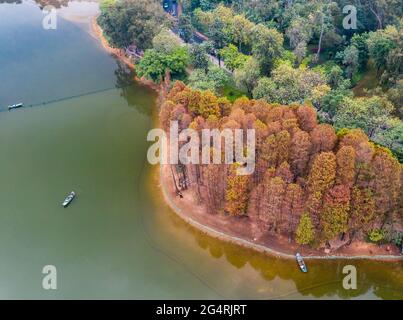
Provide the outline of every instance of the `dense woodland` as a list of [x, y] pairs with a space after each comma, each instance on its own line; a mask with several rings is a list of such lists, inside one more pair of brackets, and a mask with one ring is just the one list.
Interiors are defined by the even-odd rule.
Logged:
[[320, 245], [341, 236], [348, 235], [350, 240], [357, 239], [374, 241], [400, 241], [401, 234], [397, 231], [401, 226], [403, 215], [401, 208], [402, 192], [401, 183], [402, 167], [389, 150], [372, 143], [361, 129], [343, 129], [337, 132], [331, 125], [318, 123], [316, 111], [313, 107], [304, 105], [287, 106], [267, 103], [263, 100], [238, 99], [232, 104], [225, 98], [218, 98], [210, 92], [191, 89], [177, 80], [161, 108], [160, 119], [163, 127], [168, 133], [170, 121], [178, 121], [180, 129], [193, 128], [201, 134], [201, 129], [255, 129], [257, 138], [256, 153], [256, 168], [253, 175], [237, 175], [234, 170], [242, 163], [176, 166], [175, 184], [178, 190], [186, 190], [191, 185], [197, 199], [206, 206], [208, 214], [226, 214], [234, 216], [246, 216], [256, 223], [254, 233], [257, 238], [266, 232], [285, 235], [301, 244]]
[[[161, 83], [168, 73], [174, 79], [180, 79], [195, 89], [209, 90], [218, 95], [225, 95], [232, 101], [243, 95], [273, 103], [289, 104], [294, 103], [310, 103], [317, 111], [320, 122], [330, 124], [338, 128], [360, 128], [375, 142], [391, 149], [399, 160], [403, 162], [403, 139], [402, 104], [403, 82], [402, 78], [403, 58], [402, 14], [403, 0], [338, 0], [334, 1], [322, 0], [226, 0], [178, 0], [181, 15], [174, 17], [163, 11], [163, 0], [104, 0], [101, 5], [101, 14], [98, 20], [111, 44], [119, 48], [126, 48], [132, 45], [136, 46], [144, 56], [137, 64], [137, 74]], [[342, 23], [347, 14], [342, 12], [345, 5], [354, 5], [357, 13], [356, 29], [345, 29]], [[195, 41], [195, 33], [202, 33], [207, 41]]]
[[[251, 177], [235, 176], [233, 166], [217, 166], [176, 168], [183, 176], [181, 188], [187, 188], [185, 173], [197, 186], [197, 197], [206, 204], [210, 213], [225, 213], [233, 215], [247, 215], [257, 223], [256, 234], [264, 232], [282, 233], [302, 244], [312, 243], [320, 244], [343, 235], [377, 242], [401, 239], [396, 229], [401, 223], [401, 164], [403, 157], [403, 113], [402, 106], [403, 84], [403, 45], [402, 18], [403, 0], [271, 0], [179, 0], [176, 17], [164, 11], [162, 0], [104, 0], [101, 4], [101, 14], [98, 21], [111, 45], [124, 49], [134, 46], [142, 58], [135, 61], [137, 75], [165, 85], [172, 79], [177, 81], [161, 110], [161, 119], [165, 126], [172, 119], [179, 119], [183, 128], [256, 128], [258, 135], [256, 172]], [[357, 13], [356, 27], [352, 29], [343, 27], [343, 20], [349, 12], [342, 12], [345, 5], [353, 5]]]

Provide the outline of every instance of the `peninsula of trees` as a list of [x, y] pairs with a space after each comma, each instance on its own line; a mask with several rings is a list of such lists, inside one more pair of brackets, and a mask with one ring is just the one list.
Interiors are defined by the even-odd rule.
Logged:
[[177, 80], [160, 109], [160, 122], [168, 134], [170, 121], [178, 121], [180, 130], [191, 128], [197, 130], [201, 136], [201, 129], [255, 129], [257, 138], [256, 151], [256, 169], [252, 175], [237, 176], [234, 169], [243, 164], [175, 165], [174, 171], [176, 188], [184, 193], [190, 186], [195, 198], [206, 207], [206, 214], [217, 214], [246, 217], [252, 222], [254, 237], [258, 238], [267, 233], [284, 235], [298, 243], [318, 247], [338, 239], [361, 240], [376, 242], [385, 241], [400, 241], [402, 218], [401, 204], [402, 195], [401, 166], [388, 149], [372, 143], [361, 129], [342, 129], [337, 132], [331, 125], [318, 123], [315, 109], [310, 106], [297, 104], [290, 106], [268, 103], [263, 100], [251, 100], [245, 97], [231, 103], [225, 98], [218, 98], [211, 92], [192, 89]]
[[[318, 246], [336, 239], [364, 240], [377, 243], [392, 242], [400, 246], [402, 242], [402, 191], [401, 164], [403, 160], [402, 81], [403, 57], [402, 2], [394, 0], [272, 0], [174, 0], [175, 10], [166, 5], [164, 0], [103, 0], [98, 22], [110, 44], [123, 50], [134, 59], [137, 75], [172, 89], [161, 106], [161, 123], [165, 128], [171, 120], [179, 120], [182, 129], [190, 127], [200, 130], [204, 128], [254, 128], [257, 133], [257, 160], [255, 173], [251, 176], [234, 176], [235, 165], [179, 166], [172, 169], [178, 179], [176, 188], [186, 190], [192, 182], [196, 198], [205, 204], [208, 213], [247, 217], [252, 220], [256, 237], [265, 233], [282, 234], [302, 244]], [[355, 28], [344, 28], [345, 5], [354, 5], [357, 15]]]

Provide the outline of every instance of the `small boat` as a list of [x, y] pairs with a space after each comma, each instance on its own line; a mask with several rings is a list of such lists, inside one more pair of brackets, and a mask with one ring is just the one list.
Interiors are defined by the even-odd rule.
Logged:
[[76, 195], [74, 191], [70, 193], [65, 199], [62, 204], [63, 207], [66, 207], [72, 202]]
[[23, 103], [20, 103], [16, 104], [8, 106], [8, 110], [10, 110], [19, 108], [23, 107]]
[[299, 266], [302, 272], [306, 273], [307, 272], [307, 268], [305, 263], [301, 255], [299, 254], [301, 253], [296, 253], [296, 259]]

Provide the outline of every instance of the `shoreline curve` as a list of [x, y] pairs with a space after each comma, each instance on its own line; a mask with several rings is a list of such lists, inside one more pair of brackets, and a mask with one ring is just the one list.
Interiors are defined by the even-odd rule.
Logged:
[[[214, 238], [260, 252], [281, 258], [288, 259], [295, 259], [295, 255], [290, 253], [279, 251], [269, 247], [254, 243], [245, 239], [224, 233], [209, 226], [205, 225], [186, 215], [174, 202], [171, 197], [167, 188], [163, 182], [163, 166], [160, 164], [159, 173], [159, 178], [161, 191], [165, 202], [171, 209], [174, 213], [187, 223], [201, 232]], [[358, 255], [354, 256], [344, 255], [310, 255], [303, 258], [306, 260], [364, 260], [387, 261], [403, 261], [403, 255]]]
[[[254, 243], [248, 240], [232, 235], [230, 235], [203, 224], [185, 214], [174, 202], [169, 194], [168, 190], [163, 181], [163, 168], [160, 164], [159, 180], [164, 201], [171, 209], [174, 213], [187, 223], [203, 233], [217, 239], [259, 252], [286, 259], [295, 259], [295, 255], [293, 254], [277, 250], [260, 244]], [[388, 261], [403, 261], [403, 255], [357, 255], [353, 256], [347, 255], [310, 255], [303, 258], [307, 260], [365, 260]], [[97, 22], [97, 16], [94, 16], [91, 22], [92, 35], [100, 41], [105, 50], [127, 65], [129, 68], [134, 69], [134, 65], [127, 58], [122, 56], [117, 49], [110, 47], [108, 42], [104, 36], [102, 29]], [[153, 89], [157, 92], [160, 92], [160, 88], [154, 84], [152, 84], [147, 80], [135, 77], [134, 80]]]

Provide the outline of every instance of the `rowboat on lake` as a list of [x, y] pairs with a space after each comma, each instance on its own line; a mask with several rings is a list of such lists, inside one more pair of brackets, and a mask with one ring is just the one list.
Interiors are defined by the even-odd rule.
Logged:
[[8, 110], [10, 110], [19, 108], [23, 107], [23, 103], [20, 103], [16, 104], [8, 106]]
[[72, 202], [76, 195], [74, 191], [72, 191], [65, 199], [62, 204], [63, 207], [66, 207]]
[[296, 259], [299, 266], [302, 272], [306, 273], [307, 272], [307, 268], [305, 263], [301, 255], [299, 254], [301, 253], [296, 253]]

